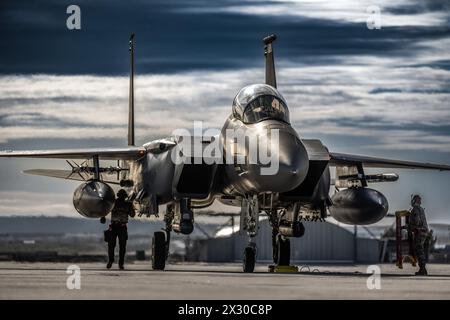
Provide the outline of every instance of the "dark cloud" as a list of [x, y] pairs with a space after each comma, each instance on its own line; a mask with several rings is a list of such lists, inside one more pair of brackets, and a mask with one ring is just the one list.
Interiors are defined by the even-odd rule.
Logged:
[[411, 65], [411, 67], [429, 67], [437, 69], [450, 70], [450, 60], [436, 60], [430, 63], [420, 64]]
[[[34, 126], [42, 128], [48, 127], [57, 128], [76, 127], [81, 129], [88, 128], [99, 128], [101, 131], [102, 126], [71, 120], [65, 120], [60, 118], [56, 116], [51, 116], [36, 112], [24, 112], [19, 115], [21, 116], [13, 115], [0, 115], [0, 127], [29, 126]], [[126, 125], [120, 125], [108, 124], [108, 128], [126, 128]]]
[[[66, 27], [66, 8], [72, 2], [66, 1], [45, 0], [36, 2], [12, 1], [3, 3], [0, 15], [0, 60], [0, 74], [23, 73], [88, 74], [126, 74], [128, 70], [128, 37], [131, 31], [137, 34], [137, 47], [136, 60], [138, 73], [164, 73], [187, 70], [210, 69], [224, 69], [263, 66], [261, 37], [271, 32], [279, 34], [281, 40], [277, 46], [277, 55], [284, 59], [306, 64], [327, 62], [331, 56], [364, 55], [399, 55], [404, 56], [413, 55], [421, 47], [414, 47], [418, 40], [437, 39], [448, 36], [449, 28], [444, 26], [426, 27], [388, 27], [373, 31], [366, 28], [365, 22], [359, 23], [301, 17], [288, 17], [284, 15], [256, 15], [220, 10], [231, 6], [238, 7], [245, 4], [237, 1], [220, 1], [212, 3], [208, 1], [137, 1], [132, 3], [115, 1], [77, 1], [82, 13], [82, 31], [69, 31]], [[274, 4], [270, 1], [260, 1], [251, 4], [261, 7]]]
[[450, 11], [450, 2], [447, 0], [414, 0], [409, 4], [404, 4], [401, 6], [395, 6], [393, 5], [385, 7], [383, 10], [391, 13], [398, 14], [419, 14], [425, 11], [433, 12], [438, 11]]
[[[77, 139], [63, 138], [59, 139], [47, 138], [39, 138], [39, 145], [42, 150], [43, 148], [50, 149], [67, 149], [69, 145], [71, 149], [72, 148], [83, 148], [110, 147], [125, 146], [127, 142], [126, 140], [126, 136], [124, 135], [123, 139], [119, 139], [111, 138], [110, 139], [104, 138], [98, 139], [94, 138], [84, 139]], [[28, 139], [17, 139], [12, 142], [2, 143], [0, 145], [0, 149], [3, 150], [11, 149], [12, 150], [29, 150], [36, 149], [36, 141]], [[36, 160], [28, 160], [30, 163]]]
[[423, 89], [419, 88], [415, 89], [409, 89], [391, 88], [377, 87], [368, 92], [371, 94], [394, 93], [411, 93], [432, 94], [446, 94], [450, 93], [450, 88], [429, 89]]
[[[427, 123], [410, 122], [405, 116], [405, 122], [399, 123], [393, 121], [389, 121], [389, 119], [381, 117], [373, 116], [347, 117], [343, 115], [342, 117], [330, 119], [325, 119], [311, 120], [305, 119], [301, 122], [294, 124], [299, 127], [307, 125], [312, 127], [322, 125], [325, 123], [332, 123], [339, 127], [347, 128], [351, 127], [356, 132], [360, 129], [369, 129], [367, 128], [378, 130], [381, 132], [384, 130], [389, 131], [404, 131], [408, 132], [413, 131], [417, 131], [426, 133], [431, 136], [436, 135], [450, 135], [450, 125]], [[370, 139], [367, 137], [359, 137], [363, 139]]]
[[49, 97], [41, 96], [37, 98], [28, 98], [30, 97], [24, 98], [17, 97], [11, 98], [0, 98], [0, 109], [5, 108], [9, 108], [15, 105], [28, 104], [39, 103], [41, 104], [47, 102], [58, 102], [62, 103], [73, 102], [91, 102], [95, 100], [94, 98], [82, 97], [70, 96], [66, 96], [63, 95], [59, 96], [55, 96]]

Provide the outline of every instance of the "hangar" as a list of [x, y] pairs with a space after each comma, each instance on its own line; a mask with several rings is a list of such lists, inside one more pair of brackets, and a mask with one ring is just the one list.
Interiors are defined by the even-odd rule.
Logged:
[[[328, 222], [303, 222], [305, 226], [306, 231], [304, 236], [300, 238], [291, 238], [291, 260], [295, 263], [376, 263], [380, 261], [380, 250], [382, 246], [380, 241], [376, 239], [358, 237], [352, 232], [335, 224]], [[247, 243], [247, 236], [240, 234], [238, 230], [228, 236], [197, 240], [192, 243], [192, 247], [189, 254], [189, 260], [211, 262], [228, 262], [241, 261], [242, 257], [242, 253]], [[267, 219], [260, 222], [260, 227], [258, 235], [255, 239], [258, 249], [256, 261], [270, 263], [272, 260], [271, 228]]]

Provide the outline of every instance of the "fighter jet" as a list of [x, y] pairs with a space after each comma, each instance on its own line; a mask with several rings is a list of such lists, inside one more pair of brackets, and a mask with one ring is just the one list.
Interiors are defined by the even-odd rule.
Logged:
[[[266, 214], [272, 228], [273, 262], [278, 265], [290, 265], [290, 237], [303, 237], [305, 230], [302, 221], [322, 221], [330, 215], [340, 222], [358, 225], [372, 224], [384, 218], [388, 211], [388, 201], [382, 193], [368, 187], [368, 183], [396, 181], [399, 176], [392, 173], [366, 174], [364, 168], [380, 168], [425, 169], [449, 171], [450, 166], [435, 164], [396, 160], [330, 152], [320, 140], [303, 139], [290, 123], [288, 104], [277, 88], [273, 46], [276, 36], [272, 35], [263, 38], [265, 61], [265, 83], [249, 85], [239, 90], [233, 101], [230, 114], [218, 135], [208, 136], [171, 135], [166, 138], [149, 142], [141, 146], [135, 146], [134, 128], [134, 34], [129, 40], [130, 60], [130, 81], [128, 135], [128, 146], [123, 148], [108, 148], [56, 150], [6, 151], [0, 153], [0, 157], [45, 158], [66, 159], [70, 166], [70, 170], [28, 170], [24, 173], [66, 179], [83, 181], [74, 193], [73, 203], [76, 210], [82, 215], [89, 218], [102, 218], [109, 214], [114, 205], [115, 195], [112, 186], [120, 186], [128, 191], [129, 197], [141, 215], [159, 215], [159, 206], [166, 205], [164, 215], [165, 229], [154, 233], [152, 245], [152, 269], [163, 270], [167, 259], [171, 232], [189, 235], [194, 229], [194, 210], [207, 207], [217, 200], [227, 205], [240, 207], [240, 230], [248, 235], [249, 243], [244, 252], [243, 272], [254, 272], [257, 249], [252, 239], [258, 234], [260, 215]], [[254, 158], [254, 141], [265, 143], [269, 162]], [[102, 166], [100, 161], [118, 160], [117, 166]], [[330, 179], [330, 167], [335, 167], [336, 173], [334, 181]], [[333, 184], [337, 191], [330, 197], [330, 189]], [[81, 164], [75, 163], [80, 159], [85, 161]]]

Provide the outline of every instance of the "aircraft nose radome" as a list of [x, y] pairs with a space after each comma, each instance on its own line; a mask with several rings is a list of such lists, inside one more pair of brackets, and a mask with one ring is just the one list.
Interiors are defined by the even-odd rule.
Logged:
[[267, 192], [286, 192], [291, 190], [298, 186], [305, 179], [309, 166], [309, 161], [307, 152], [300, 140], [288, 133], [280, 133], [280, 141], [278, 149], [278, 156], [279, 164], [278, 171], [272, 175], [259, 175], [259, 183], [260, 188]]

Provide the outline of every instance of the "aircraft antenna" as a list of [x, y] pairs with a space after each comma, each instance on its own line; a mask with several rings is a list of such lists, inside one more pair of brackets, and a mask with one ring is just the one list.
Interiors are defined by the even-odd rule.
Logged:
[[130, 36], [129, 41], [130, 63], [130, 74], [129, 97], [129, 107], [128, 130], [128, 146], [135, 146], [134, 121], [134, 44], [135, 46], [134, 38], [135, 34], [133, 32]]

